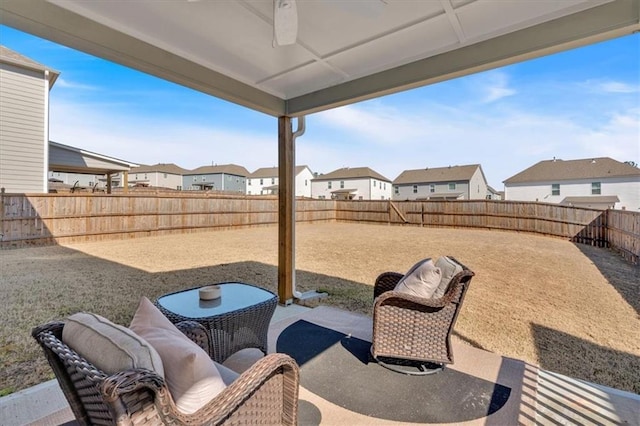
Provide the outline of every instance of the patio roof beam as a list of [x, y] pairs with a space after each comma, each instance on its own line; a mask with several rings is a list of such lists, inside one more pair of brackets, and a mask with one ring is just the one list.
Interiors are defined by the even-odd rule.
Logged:
[[287, 101], [286, 109], [289, 116], [304, 115], [443, 81], [586, 45], [640, 31], [640, 3], [636, 0], [619, 0], [531, 27], [394, 68], [291, 99]]

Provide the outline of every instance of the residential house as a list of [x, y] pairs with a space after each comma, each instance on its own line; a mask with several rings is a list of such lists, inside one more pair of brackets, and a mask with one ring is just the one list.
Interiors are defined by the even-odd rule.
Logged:
[[30, 59], [4, 46], [0, 46], [0, 187], [10, 193], [44, 193], [48, 191], [49, 133], [49, 92], [59, 75], [58, 71]]
[[147, 186], [179, 190], [183, 190], [183, 175], [190, 172], [172, 163], [159, 163], [154, 165], [143, 165], [131, 169], [129, 176], [129, 182], [134, 185], [143, 186]]
[[478, 163], [470, 165], [460, 165], [444, 167], [409, 170], [403, 171], [393, 182], [393, 200], [462, 200], [487, 199], [487, 182], [481, 167]]
[[487, 190], [486, 199], [491, 200], [503, 200], [504, 198], [504, 191], [498, 191], [489, 185], [487, 185]]
[[640, 211], [640, 169], [633, 165], [617, 161], [607, 157], [600, 157], [565, 161], [560, 159], [544, 160], [505, 180], [505, 196], [507, 200], [536, 201], [600, 209], [612, 208]]
[[[259, 195], [278, 194], [279, 171], [278, 167], [272, 167], [270, 168], [259, 168], [247, 177], [247, 195]], [[311, 197], [311, 181], [314, 177], [312, 172], [309, 167], [305, 165], [295, 167], [295, 195], [298, 197]]]
[[391, 199], [391, 181], [375, 171], [367, 167], [347, 168], [349, 167], [335, 170], [326, 174], [318, 176], [311, 181], [312, 197], [320, 199], [357, 200], [387, 200]]
[[246, 168], [233, 164], [226, 165], [219, 165], [205, 166], [186, 172], [183, 176], [183, 189], [188, 190], [211, 190], [246, 194], [246, 180], [249, 173]]

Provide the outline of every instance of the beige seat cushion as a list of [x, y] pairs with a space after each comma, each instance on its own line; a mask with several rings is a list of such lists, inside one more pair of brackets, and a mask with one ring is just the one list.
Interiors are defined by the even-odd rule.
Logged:
[[146, 339], [159, 353], [164, 366], [167, 386], [179, 410], [188, 414], [193, 413], [210, 401], [225, 388], [225, 384], [216, 366], [207, 353], [175, 327], [146, 297], [142, 297], [129, 328]]
[[428, 258], [417, 263], [402, 277], [393, 290], [403, 293], [425, 298], [431, 298], [441, 281], [441, 272], [439, 268], [435, 266], [432, 260]]
[[438, 298], [442, 297], [445, 293], [452, 279], [458, 274], [463, 271], [463, 267], [450, 258], [445, 256], [438, 258], [435, 265], [442, 271], [441, 281], [433, 295], [434, 298]]
[[62, 341], [102, 371], [110, 375], [125, 370], [135, 368], [145, 368], [151, 370], [164, 377], [164, 372], [161, 357], [151, 344], [143, 338], [125, 327], [115, 324], [103, 317], [92, 313], [77, 313], [68, 318], [63, 328]]

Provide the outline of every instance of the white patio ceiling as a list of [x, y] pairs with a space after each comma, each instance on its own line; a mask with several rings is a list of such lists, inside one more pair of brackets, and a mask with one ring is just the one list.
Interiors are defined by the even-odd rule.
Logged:
[[269, 0], [175, 0], [171, 1], [1, 0], [0, 5], [0, 22], [19, 29], [112, 61], [275, 116], [297, 116], [404, 90], [512, 63], [640, 30], [640, 0], [297, 0], [299, 27], [296, 45], [273, 47], [273, 2]]

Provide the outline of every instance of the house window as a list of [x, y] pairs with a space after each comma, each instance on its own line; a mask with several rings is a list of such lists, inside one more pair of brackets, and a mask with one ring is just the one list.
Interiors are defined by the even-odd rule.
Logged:
[[275, 178], [271, 178], [271, 183], [272, 185], [275, 184]]
[[144, 175], [144, 179], [147, 180], [148, 178], [146, 172]]
[[395, 194], [399, 194], [399, 188], [398, 186], [394, 186], [394, 192]]
[[560, 184], [552, 184], [551, 189], [551, 195], [555, 196], [559, 196], [560, 194]]
[[305, 186], [308, 186], [308, 180], [305, 179]]
[[202, 176], [201, 180], [203, 181], [201, 182], [205, 182], [206, 178], [205, 176]]
[[164, 173], [164, 177], [166, 180], [167, 176], [167, 173]]
[[248, 186], [251, 186], [251, 181], [253, 180], [249, 179], [248, 180], [247, 182]]
[[[194, 182], [197, 181], [197, 176], [193, 176], [193, 180]], [[136, 178], [137, 180], [137, 176], [136, 174]]]
[[135, 174], [135, 180], [138, 180], [138, 174]]
[[330, 189], [332, 189], [332, 182], [330, 181], [329, 180], [327, 188]]
[[429, 188], [429, 192], [431, 193], [435, 193], [435, 184], [430, 184]]
[[386, 183], [383, 183], [383, 189], [386, 190]]
[[344, 181], [340, 181], [340, 188], [343, 189], [344, 189]]
[[449, 190], [455, 190], [456, 188], [456, 184], [454, 183], [449, 183], [448, 186]]
[[413, 193], [417, 193], [418, 191], [418, 187], [417, 185], [413, 185]]
[[601, 183], [599, 182], [592, 182], [591, 187], [591, 194], [594, 195], [601, 195]]
[[251, 191], [248, 191], [248, 195], [251, 195]]
[[263, 180], [261, 177], [260, 181], [260, 185], [263, 185]]
[[376, 182], [377, 181], [373, 180], [373, 187], [376, 187]]
[[319, 198], [319, 199], [323, 199], [324, 201], [325, 197], [324, 195], [320, 195]]
[[182, 190], [182, 186], [177, 186], [177, 190]]

